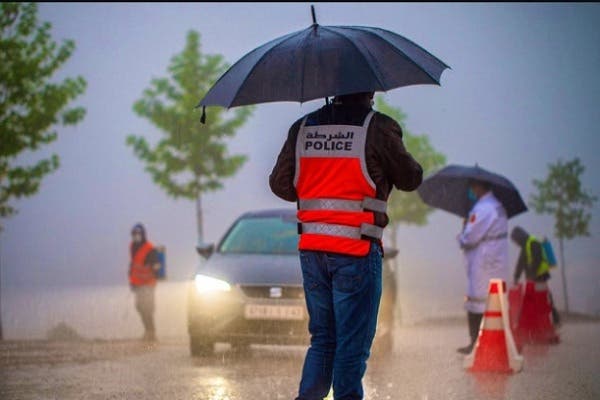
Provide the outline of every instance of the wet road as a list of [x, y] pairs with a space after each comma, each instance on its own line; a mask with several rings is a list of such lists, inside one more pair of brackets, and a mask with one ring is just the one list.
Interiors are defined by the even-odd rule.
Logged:
[[[0, 399], [189, 399], [208, 400], [291, 399], [295, 397], [305, 349], [300, 347], [253, 346], [247, 354], [234, 353], [225, 345], [218, 345], [212, 357], [190, 358], [185, 340], [162, 340], [154, 346], [131, 340], [119, 341], [91, 341], [76, 343], [43, 342], [0, 342]], [[366, 399], [409, 399], [413, 400], [450, 399], [600, 399], [600, 322], [571, 322], [562, 327], [561, 333], [562, 343], [552, 346], [526, 346], [524, 350], [524, 371], [512, 375], [467, 373], [462, 368], [462, 358], [454, 349], [463, 345], [466, 337], [466, 327], [456, 323], [434, 324], [399, 327], [394, 354], [371, 359], [364, 380]]]

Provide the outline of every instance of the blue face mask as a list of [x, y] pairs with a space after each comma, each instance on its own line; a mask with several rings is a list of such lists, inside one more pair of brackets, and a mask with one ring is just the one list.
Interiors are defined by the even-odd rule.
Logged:
[[468, 200], [472, 202], [476, 202], [478, 200], [477, 197], [471, 188], [469, 187], [467, 191], [467, 196]]

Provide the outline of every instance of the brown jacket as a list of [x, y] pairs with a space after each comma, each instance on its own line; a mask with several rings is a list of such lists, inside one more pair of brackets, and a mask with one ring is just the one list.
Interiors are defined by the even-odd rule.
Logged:
[[[376, 197], [383, 200], [387, 200], [393, 186], [402, 191], [411, 191], [416, 190], [422, 181], [423, 170], [419, 163], [415, 161], [405, 148], [402, 139], [402, 130], [396, 121], [382, 113], [376, 112], [371, 121], [367, 132], [366, 147], [366, 161], [368, 173], [376, 185]], [[284, 144], [269, 179], [270, 188], [275, 195], [287, 201], [298, 201], [293, 181], [295, 173], [295, 148], [298, 131], [304, 117], [302, 117], [290, 127], [287, 139]], [[307, 115], [307, 126], [313, 125], [334, 124], [362, 125], [371, 108], [357, 105], [327, 105]], [[383, 227], [387, 225], [388, 219], [386, 214], [375, 213], [375, 223]]]

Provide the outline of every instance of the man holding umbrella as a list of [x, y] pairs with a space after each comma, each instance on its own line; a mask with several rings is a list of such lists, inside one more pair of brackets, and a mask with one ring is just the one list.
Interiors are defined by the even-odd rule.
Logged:
[[430, 206], [444, 210], [464, 218], [463, 230], [457, 237], [458, 243], [465, 256], [468, 281], [465, 305], [468, 317], [470, 344], [457, 350], [461, 353], [466, 354], [470, 353], [477, 339], [482, 316], [485, 311], [488, 285], [490, 279], [501, 279], [506, 282], [509, 276], [508, 257], [508, 224], [507, 219], [526, 211], [527, 208], [518, 190], [512, 182], [502, 175], [489, 171], [478, 166], [448, 165], [425, 179], [417, 191], [423, 201]]
[[489, 280], [496, 278], [507, 281], [509, 275], [508, 258], [508, 226], [506, 210], [490, 189], [490, 184], [483, 181], [471, 180], [467, 196], [476, 201], [468, 217], [463, 230], [458, 236], [459, 245], [465, 256], [468, 281], [467, 292], [465, 300], [465, 307], [468, 317], [470, 344], [457, 350], [465, 355], [470, 353], [477, 339], [482, 318], [485, 311]]
[[311, 344], [306, 356], [297, 400], [321, 399], [326, 397], [332, 382], [335, 399], [363, 399], [362, 380], [375, 331], [382, 286], [382, 249], [381, 240], [383, 229], [387, 224], [386, 201], [393, 187], [406, 191], [416, 190], [422, 179], [422, 168], [403, 147], [401, 127], [392, 119], [371, 109], [373, 92], [336, 96], [333, 102], [293, 123], [269, 180], [272, 191], [281, 199], [297, 202], [300, 237], [299, 245], [306, 300], [310, 321]]
[[[393, 187], [407, 191], [415, 190], [422, 181], [422, 168], [404, 148], [400, 126], [393, 119], [371, 110], [373, 93], [410, 85], [429, 84], [439, 85], [441, 74], [448, 66], [417, 44], [393, 32], [375, 27], [318, 25], [314, 9], [311, 5], [313, 23], [307, 28], [272, 40], [246, 54], [218, 79], [198, 105], [204, 110], [200, 121], [206, 120], [205, 106], [233, 107], [277, 101], [307, 101], [325, 97], [327, 105], [293, 123], [269, 180], [271, 190], [280, 198], [298, 203], [300, 257], [310, 321], [311, 345], [306, 355], [298, 399], [303, 400], [323, 399], [328, 393], [332, 382], [335, 400], [363, 398], [362, 380], [374, 335], [381, 292], [382, 232], [387, 223], [386, 202]], [[332, 104], [328, 103], [331, 96], [335, 96]]]

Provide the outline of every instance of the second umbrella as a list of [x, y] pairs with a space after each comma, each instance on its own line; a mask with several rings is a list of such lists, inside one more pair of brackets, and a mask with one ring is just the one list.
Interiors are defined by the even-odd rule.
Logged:
[[494, 195], [503, 205], [506, 210], [508, 219], [512, 217], [526, 211], [527, 207], [522, 199], [518, 190], [513, 183], [503, 176], [489, 171], [477, 166], [449, 165], [425, 179], [417, 191], [424, 202], [432, 207], [441, 209], [462, 217], [467, 217], [472, 205], [467, 196], [468, 185], [471, 180], [475, 180], [488, 183]]

